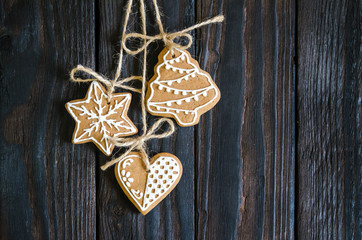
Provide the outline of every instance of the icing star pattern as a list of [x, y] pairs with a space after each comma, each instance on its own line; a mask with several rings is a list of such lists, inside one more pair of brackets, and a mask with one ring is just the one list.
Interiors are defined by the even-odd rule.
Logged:
[[71, 101], [66, 104], [66, 108], [76, 122], [76, 126], [73, 135], [73, 144], [79, 144], [89, 142], [93, 142], [102, 152], [108, 156], [111, 155], [115, 145], [111, 143], [110, 138], [117, 137], [129, 136], [137, 133], [137, 129], [127, 115], [127, 113], [131, 99], [131, 94], [125, 93], [113, 94], [110, 98], [106, 93], [105, 88], [98, 82], [94, 81], [89, 88], [85, 99], [75, 100]]

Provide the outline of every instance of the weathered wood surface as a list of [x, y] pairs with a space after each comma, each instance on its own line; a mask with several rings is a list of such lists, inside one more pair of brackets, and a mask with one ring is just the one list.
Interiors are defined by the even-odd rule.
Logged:
[[360, 1], [330, 1], [326, 0], [317, 2], [313, 1], [304, 1], [298, 4], [298, 119], [298, 151], [297, 234], [300, 239], [361, 239], [362, 229], [361, 223], [362, 183], [362, 171], [361, 164], [362, 154], [361, 101], [362, 97], [361, 76], [361, 16]]
[[[64, 108], [64, 104], [71, 99], [84, 95], [87, 87], [73, 84], [67, 81], [70, 68], [79, 63], [94, 67], [95, 60], [94, 3], [86, 1], [22, 1], [1, 1], [0, 6], [1, 24], [0, 28], [1, 68], [1, 171], [0, 177], [1, 201], [1, 239], [76, 239], [88, 239], [96, 237], [96, 168], [95, 149], [89, 145], [73, 145], [70, 141], [74, 124]], [[81, 18], [74, 17], [80, 15], [84, 16]]]
[[[226, 17], [224, 24], [208, 26], [193, 32], [195, 40], [190, 52], [211, 75], [219, 86], [222, 97], [214, 109], [203, 116], [198, 126], [178, 129], [171, 138], [149, 141], [150, 155], [163, 151], [175, 154], [183, 163], [184, 173], [180, 183], [170, 195], [145, 217], [139, 214], [118, 186], [112, 170], [101, 171], [99, 167], [109, 159], [100, 153], [92, 144], [74, 145], [70, 142], [74, 124], [64, 107], [64, 102], [84, 96], [88, 85], [69, 83], [69, 70], [78, 64], [82, 64], [108, 76], [113, 76], [123, 23], [126, 0], [88, 1], [0, 1], [0, 77], [1, 81], [0, 164], [0, 239], [361, 239], [361, 116], [360, 7], [358, 1], [334, 1], [248, 0], [158, 1], [164, 14], [164, 24], [169, 31], [176, 31], [223, 12]], [[141, 56], [125, 58], [123, 77], [139, 73]], [[134, 94], [129, 117], [141, 128], [139, 96]], [[149, 34], [157, 33], [151, 1], [146, 1]], [[149, 47], [149, 66], [155, 65], [163, 43], [155, 43]], [[139, 14], [133, 14], [128, 29], [140, 31]], [[152, 76], [153, 70], [150, 66], [148, 74]], [[156, 118], [149, 117], [150, 123]]]

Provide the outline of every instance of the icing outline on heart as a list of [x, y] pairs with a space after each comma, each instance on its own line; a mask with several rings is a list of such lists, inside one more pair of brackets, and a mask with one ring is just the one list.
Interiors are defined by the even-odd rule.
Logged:
[[[115, 166], [115, 173], [118, 181], [122, 189], [126, 194], [127, 196], [140, 212], [145, 215], [147, 213], [151, 210], [169, 194], [177, 185], [182, 175], [182, 167], [181, 163], [177, 157], [168, 153], [159, 153], [152, 158], [150, 162], [150, 171], [147, 173], [145, 169], [140, 155], [136, 152], [132, 152]], [[132, 185], [135, 181], [134, 177], [130, 171], [127, 171], [127, 168], [132, 166], [135, 161], [140, 161], [142, 165], [142, 173], [138, 174], [146, 174], [146, 181], [144, 191], [132, 188]], [[138, 202], [142, 200], [142, 204]]]

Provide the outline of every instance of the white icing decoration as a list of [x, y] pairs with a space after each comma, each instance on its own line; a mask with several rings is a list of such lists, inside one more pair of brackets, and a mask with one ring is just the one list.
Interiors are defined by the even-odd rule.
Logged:
[[139, 190], [130, 189], [132, 190], [131, 191], [136, 198], [140, 200], [143, 196], [143, 192], [142, 192]]
[[[198, 109], [202, 108], [219, 97], [219, 93], [215, 87], [211, 78], [206, 74], [200, 71], [198, 67], [190, 61], [189, 56], [184, 51], [179, 49], [174, 49], [182, 54], [175, 59], [186, 60], [187, 64], [191, 65], [193, 67], [190, 69], [184, 69], [176, 67], [171, 65], [173, 63], [172, 59], [170, 60], [166, 58], [171, 54], [169, 50], [163, 57], [163, 62], [157, 66], [156, 70], [157, 74], [157, 78], [153, 81], [150, 84], [151, 93], [147, 100], [147, 108], [150, 113], [161, 114], [166, 112], [171, 114], [181, 123], [188, 126], [190, 125], [194, 125], [197, 119], [197, 114]], [[155, 93], [154, 89], [155, 85], [160, 85], [164, 86], [175, 82], [180, 83], [183, 79], [185, 81], [191, 77], [196, 77], [196, 75], [201, 75], [207, 78], [207, 79], [210, 84], [210, 86], [201, 89], [193, 90], [185, 90], [170, 88], [175, 94], [175, 90], [180, 91], [183, 96], [188, 96], [188, 97], [160, 102], [152, 102]], [[210, 89], [215, 91], [214, 97], [204, 104], [196, 107], [195, 109], [182, 109], [170, 108], [174, 102], [177, 104], [181, 101], [189, 102], [192, 101], [198, 101], [200, 96], [207, 96], [207, 93]], [[186, 75], [175, 79], [160, 80], [161, 76], [160, 69], [165, 66], [166, 69], [170, 69], [175, 72], [186, 72]], [[195, 115], [192, 122], [185, 123], [181, 120], [177, 114], [177, 110], [183, 112], [187, 114], [190, 112]], [[193, 94], [194, 96], [190, 95]]]
[[[142, 158], [138, 155], [130, 155], [119, 162], [117, 170], [118, 177], [125, 188], [125, 191], [131, 196], [141, 201], [134, 201], [142, 211], [144, 211], [167, 192], [173, 185], [178, 178], [181, 173], [181, 168], [179, 162], [174, 159], [174, 158], [166, 156], [161, 156], [153, 162], [150, 167], [150, 171], [147, 175], [147, 179], [146, 186], [144, 193], [142, 191], [133, 189], [127, 185], [128, 180], [127, 182], [123, 181], [123, 177], [124, 169], [120, 170], [123, 166], [123, 162], [131, 158], [138, 158], [140, 162]], [[142, 202], [143, 204], [139, 203]]]
[[[87, 94], [87, 98], [83, 101], [69, 102], [66, 105], [69, 112], [76, 122], [76, 128], [73, 140], [74, 143], [82, 143], [91, 140], [107, 154], [111, 154], [111, 150], [112, 144], [109, 140], [110, 136], [110, 131], [106, 128], [116, 128], [119, 132], [122, 128], [127, 130], [113, 135], [113, 137], [121, 135], [127, 135], [138, 132], [137, 130], [130, 121], [127, 120], [125, 108], [124, 106], [128, 105], [132, 97], [128, 94], [118, 94], [114, 96], [117, 97], [121, 95], [125, 97], [121, 102], [115, 101], [115, 104], [110, 106], [107, 113], [103, 110], [107, 107], [102, 105], [105, 99], [109, 102], [109, 97], [102, 90], [99, 83], [97, 81], [93, 81]], [[79, 133], [80, 129], [79, 128], [81, 122], [73, 111], [76, 110], [82, 112], [78, 115], [82, 116], [87, 115], [89, 120], [93, 120], [88, 128], [84, 128], [82, 133]], [[122, 119], [117, 121], [114, 119], [108, 117], [114, 114], [117, 114], [117, 110], [122, 107], [124, 108], [121, 115]], [[87, 110], [83, 104], [87, 104], [91, 102], [92, 100], [96, 105], [95, 109]], [[102, 137], [99, 141], [92, 136], [92, 132], [100, 130]], [[105, 141], [105, 147], [100, 143]]]

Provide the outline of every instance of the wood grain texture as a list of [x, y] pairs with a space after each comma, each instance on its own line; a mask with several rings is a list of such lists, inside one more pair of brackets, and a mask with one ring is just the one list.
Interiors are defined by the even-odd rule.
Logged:
[[361, 197], [362, 174], [361, 161], [362, 157], [361, 98], [362, 94], [361, 81], [361, 16], [360, 1], [300, 1], [298, 5], [298, 110], [299, 117], [298, 142], [298, 179], [297, 222], [298, 235], [300, 239], [361, 239]]
[[200, 124], [197, 139], [198, 169], [197, 202], [198, 212], [197, 217], [198, 239], [294, 239], [294, 142], [293, 138], [295, 130], [294, 113], [294, 67], [293, 63], [294, 51], [294, 1], [204, 1], [198, 5], [198, 21], [223, 12], [227, 18], [224, 27], [211, 26], [201, 30], [200, 63], [215, 79], [220, 88], [222, 98], [214, 110], [207, 115]]
[[[153, 140], [148, 142], [150, 157], [160, 152], [166, 152], [176, 155], [180, 160], [183, 166], [183, 175], [178, 185], [160, 204], [145, 216], [141, 215], [127, 198], [118, 185], [112, 169], [105, 171], [98, 170], [97, 197], [98, 233], [99, 239], [193, 239], [195, 234], [194, 215], [194, 127], [178, 128], [177, 132], [170, 138], [162, 140]], [[112, 70], [115, 66], [112, 55], [116, 55], [119, 50], [119, 39], [123, 27], [124, 11], [127, 1], [112, 0], [98, 4], [99, 22], [100, 29], [98, 56], [99, 71], [112, 77]], [[186, 26], [190, 26], [195, 23], [194, 16], [195, 7], [193, 1], [158, 1], [165, 17], [163, 18], [165, 29], [172, 31], [180, 30]], [[142, 58], [142, 54], [125, 58], [122, 77], [138, 74], [142, 75], [140, 70]], [[130, 116], [140, 131], [142, 128], [140, 114], [140, 99], [139, 94], [133, 94]], [[149, 67], [148, 76], [151, 77], [153, 73], [153, 67], [157, 62], [157, 57], [163, 46], [163, 42], [158, 42], [150, 46], [148, 62]], [[154, 9], [150, 1], [146, 1], [149, 34], [159, 34], [155, 21]], [[128, 30], [141, 32], [141, 26], [137, 0], [136, 2]], [[150, 125], [157, 118], [148, 116]], [[108, 159], [100, 156], [98, 160], [102, 163]]]
[[[93, 25], [94, 11], [93, 3], [89, 1], [1, 1], [0, 6], [1, 21], [0, 30], [1, 114], [1, 171], [0, 178], [1, 200], [1, 215], [0, 219], [1, 239], [95, 239], [95, 160], [94, 155], [95, 149], [87, 145], [73, 145], [70, 140], [74, 124], [64, 107], [65, 102], [75, 97], [83, 97], [85, 90], [68, 81], [70, 68], [79, 62], [94, 66], [94, 29]], [[73, 18], [81, 14], [83, 18]]]
[[[110, 78], [114, 75], [127, 0], [83, 1], [45, 1], [5, 0], [0, 2], [0, 233], [1, 239], [361, 239], [362, 155], [361, 18], [359, 1], [231, 0], [159, 0], [166, 31], [176, 31], [221, 13], [225, 14], [225, 22], [204, 27], [192, 32], [194, 43], [189, 52], [212, 77], [221, 90], [221, 100], [213, 109], [202, 116], [199, 125], [185, 128], [179, 127], [173, 137], [148, 142], [150, 157], [162, 151], [174, 154], [181, 160], [184, 170], [180, 183], [158, 206], [145, 216], [139, 213], [119, 187], [112, 168], [103, 172], [99, 167], [111, 158], [105, 156], [92, 144], [73, 145], [70, 141], [75, 123], [63, 107], [68, 100], [84, 98], [88, 85], [69, 83], [69, 71], [78, 64], [90, 67]], [[124, 58], [122, 77], [140, 74], [142, 55]], [[148, 78], [152, 76], [159, 52], [163, 49], [163, 42], [150, 44], [148, 56]], [[129, 115], [140, 131], [141, 127], [139, 94], [133, 94]], [[158, 34], [152, 1], [146, 1], [149, 34]], [[127, 31], [141, 31], [137, 0]], [[148, 115], [151, 124], [158, 118]], [[138, 45], [136, 40], [129, 45]]]

